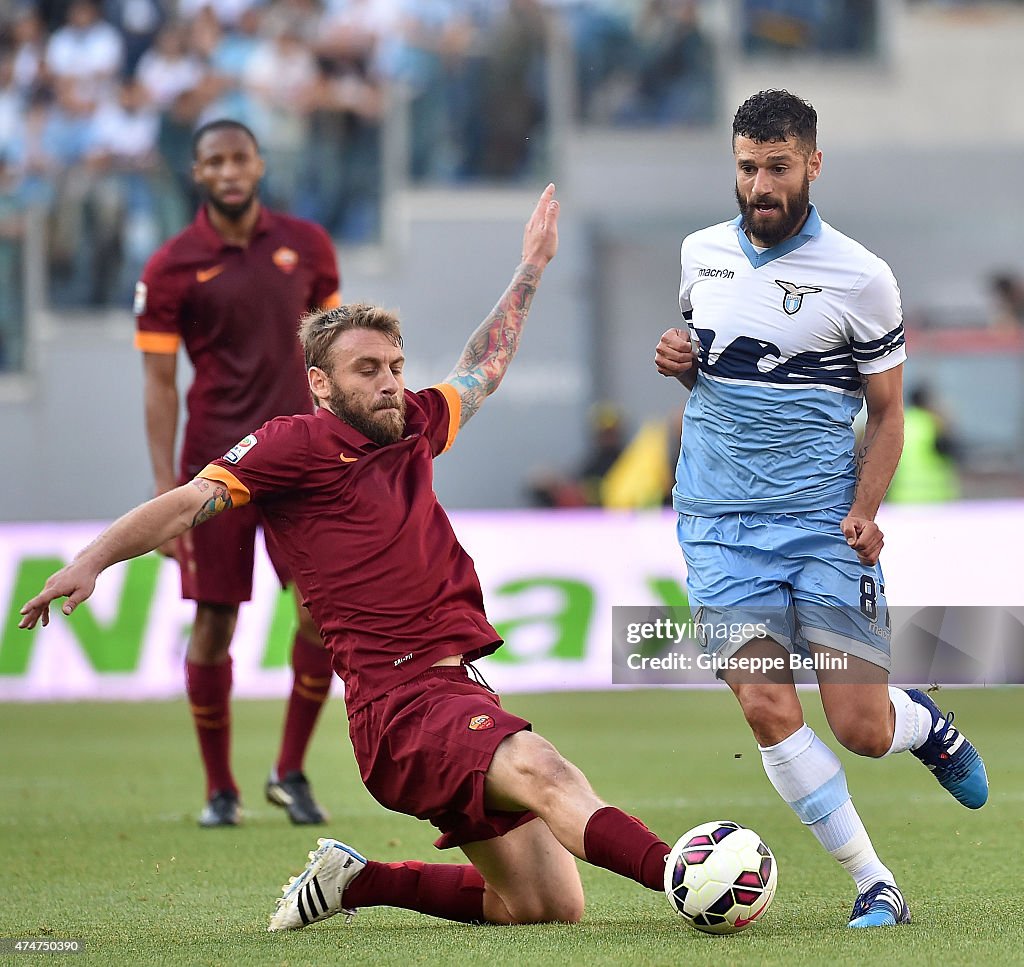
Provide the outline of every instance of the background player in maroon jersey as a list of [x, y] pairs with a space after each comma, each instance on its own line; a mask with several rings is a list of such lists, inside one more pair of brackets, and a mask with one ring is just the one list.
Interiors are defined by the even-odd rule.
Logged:
[[[307, 310], [340, 304], [339, 280], [333, 244], [320, 226], [263, 208], [256, 194], [265, 168], [254, 135], [238, 121], [218, 120], [201, 127], [194, 136], [193, 176], [205, 200], [192, 224], [160, 248], [149, 261], [136, 288], [137, 345], [144, 353], [146, 430], [158, 495], [185, 481], [256, 426], [276, 416], [311, 411], [303, 360], [294, 335], [298, 318]], [[185, 535], [162, 549], [180, 560], [183, 597], [196, 601], [196, 614], [186, 656], [186, 686], [206, 774], [208, 802], [199, 819], [202, 826], [236, 825], [239, 820], [239, 791], [230, 767], [231, 643], [240, 603], [251, 598], [254, 543], [261, 512], [253, 508], [221, 519], [205, 530]], [[293, 684], [287, 707], [281, 749], [266, 786], [267, 800], [287, 809], [293, 823], [319, 823], [325, 820], [302, 771], [304, 756], [332, 677], [330, 658], [311, 619], [297, 598], [299, 621], [292, 648]], [[174, 453], [178, 419], [177, 352], [182, 341], [194, 368], [179, 470], [175, 469]], [[267, 549], [283, 585], [291, 580], [272, 539]]]
[[65, 614], [91, 594], [98, 573], [111, 563], [139, 554], [230, 508], [255, 502], [264, 508], [268, 526], [280, 544], [345, 683], [350, 732], [363, 781], [377, 800], [392, 809], [429, 820], [443, 832], [438, 847], [461, 846], [470, 864], [384, 863], [369, 861], [337, 840], [321, 840], [305, 871], [286, 887], [269, 929], [293, 929], [359, 906], [391, 905], [457, 921], [505, 924], [580, 920], [584, 895], [574, 855], [660, 891], [668, 846], [637, 820], [598, 799], [582, 772], [520, 718], [506, 711], [466, 662], [499, 648], [501, 640], [486, 618], [476, 572], [432, 490], [432, 464], [500, 382], [513, 356], [541, 274], [557, 249], [558, 208], [553, 185], [545, 190], [525, 230], [522, 261], [501, 300], [471, 338], [456, 367], [443, 384], [416, 393], [404, 391], [401, 333], [394, 315], [371, 306], [345, 306], [307, 316], [301, 329], [316, 414], [273, 419], [185, 485], [144, 504], [115, 523], [23, 606], [21, 628], [48, 621], [49, 602], [66, 595]]

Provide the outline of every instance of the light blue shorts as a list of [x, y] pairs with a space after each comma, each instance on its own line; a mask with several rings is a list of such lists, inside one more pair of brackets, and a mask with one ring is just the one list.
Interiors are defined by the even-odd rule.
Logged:
[[[676, 533], [687, 565], [687, 582], [691, 605], [702, 609], [694, 619], [704, 622], [764, 624], [769, 635], [792, 653], [810, 654], [808, 642], [846, 652], [885, 669], [890, 669], [890, 629], [881, 567], [862, 565], [839, 529], [844, 513], [836, 509], [789, 514], [741, 513], [710, 517], [679, 514]], [[725, 660], [748, 641], [709, 639], [704, 647]]]

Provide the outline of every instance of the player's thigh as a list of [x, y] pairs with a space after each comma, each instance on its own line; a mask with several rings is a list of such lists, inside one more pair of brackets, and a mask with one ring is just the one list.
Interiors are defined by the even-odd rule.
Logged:
[[550, 741], [531, 731], [524, 730], [507, 735], [496, 748], [486, 772], [484, 789], [488, 808], [500, 810], [529, 809], [553, 821], [574, 817], [583, 825], [597, 804], [597, 800], [587, 779], [580, 769], [564, 757]]
[[[808, 642], [852, 659], [856, 658], [887, 671], [891, 665], [890, 648], [891, 631], [885, 594], [885, 581], [880, 565], [864, 566], [840, 531], [841, 511], [833, 509], [786, 516], [779, 528], [779, 539], [791, 571], [792, 594], [801, 637]], [[869, 683], [877, 676], [864, 679], [865, 671], [860, 669], [857, 678], [849, 674], [848, 680]], [[833, 678], [844, 678], [843, 662], [837, 660], [831, 670], [837, 673]]]
[[553, 922], [576, 922], [582, 917], [584, 905], [583, 889], [575, 859], [555, 838], [546, 824], [539, 817], [500, 837], [464, 845], [462, 849], [484, 878], [488, 886], [497, 893], [514, 922], [520, 923]]
[[687, 565], [687, 585], [691, 607], [696, 606], [694, 617], [702, 648], [709, 654], [725, 660], [743, 648], [750, 639], [767, 634], [788, 650], [795, 645], [795, 619], [785, 565], [774, 551], [773, 516], [762, 514], [733, 514], [714, 517], [702, 517], [679, 514], [677, 526], [677, 537]]

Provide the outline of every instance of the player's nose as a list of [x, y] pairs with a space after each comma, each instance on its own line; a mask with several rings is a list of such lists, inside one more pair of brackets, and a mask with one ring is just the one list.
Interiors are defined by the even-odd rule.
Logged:
[[773, 182], [771, 173], [763, 169], [759, 169], [756, 174], [752, 188], [752, 194], [759, 199], [771, 194], [773, 187]]

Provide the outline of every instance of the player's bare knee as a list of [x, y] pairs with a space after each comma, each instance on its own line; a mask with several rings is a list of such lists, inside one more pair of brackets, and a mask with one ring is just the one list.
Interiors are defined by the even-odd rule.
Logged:
[[519, 925], [549, 923], [578, 923], [582, 918], [584, 911], [584, 899], [581, 889], [575, 893], [556, 897], [523, 897], [511, 902], [505, 901], [514, 923]]
[[772, 690], [751, 686], [743, 691], [740, 701], [745, 718], [760, 746], [770, 746], [782, 741], [802, 726], [803, 722], [802, 713], [776, 701]]
[[852, 721], [844, 723], [832, 724], [832, 730], [836, 738], [844, 748], [857, 755], [873, 758], [880, 758], [887, 753], [892, 743], [892, 736], [884, 726], [880, 727], [861, 721]]
[[187, 660], [201, 664], [219, 664], [227, 659], [237, 620], [237, 607], [230, 605], [220, 605], [205, 603], [198, 603], [196, 611], [195, 619], [187, 650]]

